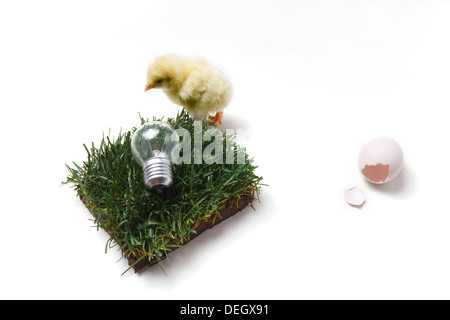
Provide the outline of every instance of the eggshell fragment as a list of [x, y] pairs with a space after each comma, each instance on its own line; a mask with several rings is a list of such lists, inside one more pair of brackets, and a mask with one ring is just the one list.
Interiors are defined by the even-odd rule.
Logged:
[[365, 203], [365, 198], [363, 193], [361, 189], [357, 186], [355, 186], [349, 189], [345, 190], [344, 191], [344, 196], [346, 200], [350, 205], [356, 206], [360, 206]]
[[398, 143], [392, 139], [386, 138], [377, 138], [364, 145], [360, 152], [358, 160], [358, 166], [360, 171], [366, 180], [375, 184], [383, 184], [391, 181], [398, 176], [403, 166], [403, 153]]

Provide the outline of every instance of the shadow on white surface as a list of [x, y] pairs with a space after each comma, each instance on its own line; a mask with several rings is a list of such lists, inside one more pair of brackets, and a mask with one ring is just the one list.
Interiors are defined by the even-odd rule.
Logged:
[[167, 259], [162, 260], [164, 271], [157, 264], [140, 271], [138, 275], [149, 280], [154, 286], [155, 282], [164, 281], [164, 286], [171, 285], [178, 286], [188, 275], [193, 267], [201, 265], [201, 261], [208, 258], [210, 252], [216, 248], [220, 248], [220, 242], [228, 241], [228, 239], [233, 239], [229, 233], [234, 232], [239, 225], [246, 225], [246, 221], [258, 219], [253, 213], [256, 212], [249, 206], [240, 212], [203, 233], [182, 247], [170, 253]]
[[[271, 210], [270, 199], [263, 199], [265, 195], [261, 195], [261, 203], [255, 199], [252, 204], [256, 210], [249, 206], [218, 225], [206, 231], [182, 247], [170, 253], [167, 259], [163, 260], [164, 273], [158, 264], [142, 270], [133, 276], [139, 276], [139, 278], [153, 287], [168, 290], [181, 286], [185, 282], [192, 282], [191, 276], [194, 271], [204, 268], [208, 268], [209, 263], [204, 260], [215, 259], [213, 264], [217, 263], [217, 272], [226, 268], [226, 264], [235, 265], [237, 261], [233, 261], [237, 257], [226, 257], [220, 258], [222, 250], [227, 250], [225, 245], [234, 247], [237, 245], [232, 242], [237, 241], [242, 244], [248, 241], [246, 232], [250, 227], [253, 231], [259, 223], [265, 224], [270, 216]], [[263, 203], [269, 204], [267, 209]], [[134, 273], [131, 269], [129, 272]]]
[[217, 123], [217, 128], [221, 131], [223, 132], [228, 129], [251, 129], [251, 122], [244, 118], [235, 115], [231, 113], [228, 113], [224, 112], [221, 125]]
[[412, 195], [416, 188], [416, 181], [413, 173], [411, 169], [405, 164], [402, 170], [396, 178], [390, 182], [385, 184], [374, 184], [366, 181], [366, 185], [367, 184], [371, 190], [373, 190], [392, 195], [392, 196], [402, 198], [406, 198]]

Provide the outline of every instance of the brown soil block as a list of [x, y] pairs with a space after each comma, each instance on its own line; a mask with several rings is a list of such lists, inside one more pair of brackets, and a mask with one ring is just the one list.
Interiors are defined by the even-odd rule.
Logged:
[[[207, 230], [217, 225], [223, 221], [231, 217], [245, 208], [252, 203], [254, 198], [251, 196], [244, 198], [242, 198], [238, 201], [232, 199], [224, 205], [225, 209], [219, 212], [215, 217], [215, 220], [212, 216], [209, 220], [202, 221], [193, 228], [197, 233], [191, 233], [188, 239], [184, 241], [184, 245], [185, 245], [194, 239]], [[125, 255], [128, 260], [129, 265], [132, 266], [135, 272], [141, 271], [144, 267], [149, 267], [158, 263], [158, 259], [154, 258], [149, 261], [148, 259], [143, 259], [136, 263], [137, 259], [133, 256], [129, 256]], [[174, 251], [179, 247], [174, 247], [170, 252]], [[79, 195], [80, 198], [84, 203], [82, 195]], [[164, 260], [167, 256], [164, 256], [160, 259]], [[101, 221], [99, 221], [99, 222], [101, 226]]]

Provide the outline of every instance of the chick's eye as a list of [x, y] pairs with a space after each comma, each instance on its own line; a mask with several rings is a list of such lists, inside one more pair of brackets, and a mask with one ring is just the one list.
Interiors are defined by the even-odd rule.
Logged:
[[162, 79], [158, 79], [155, 83], [157, 84], [161, 84], [163, 80]]

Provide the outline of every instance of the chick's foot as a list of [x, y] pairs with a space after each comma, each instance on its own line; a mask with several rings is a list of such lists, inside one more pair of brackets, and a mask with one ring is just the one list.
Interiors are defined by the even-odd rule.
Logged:
[[223, 113], [221, 110], [220, 112], [216, 112], [216, 114], [214, 116], [208, 115], [208, 117], [212, 122], [212, 124], [216, 124], [214, 123], [219, 122], [219, 124], [222, 124], [221, 120]]

